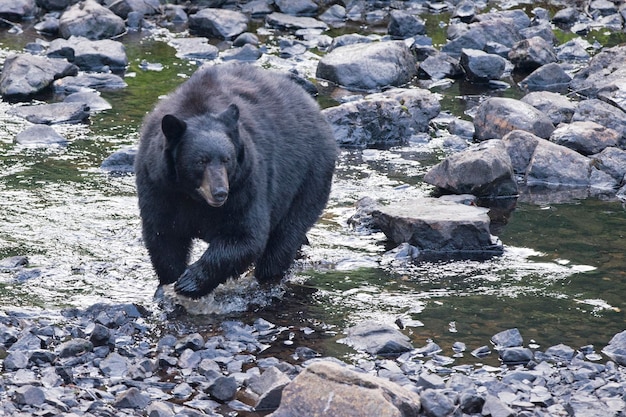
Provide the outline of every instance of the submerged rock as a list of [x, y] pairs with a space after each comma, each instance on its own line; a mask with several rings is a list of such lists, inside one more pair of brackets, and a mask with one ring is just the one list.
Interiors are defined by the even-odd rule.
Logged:
[[81, 123], [89, 117], [89, 108], [82, 103], [53, 103], [51, 104], [46, 104], [27, 106], [21, 106], [10, 109], [9, 113], [25, 119], [32, 123], [39, 124]]
[[397, 354], [408, 351], [412, 349], [409, 338], [394, 327], [373, 321], [367, 321], [359, 324], [346, 330], [347, 338], [339, 340], [359, 351], [364, 351], [374, 355], [388, 355]]
[[67, 145], [68, 141], [51, 127], [46, 125], [33, 125], [18, 134], [15, 138], [16, 143], [23, 145], [34, 146], [43, 146], [58, 145], [62, 146]]

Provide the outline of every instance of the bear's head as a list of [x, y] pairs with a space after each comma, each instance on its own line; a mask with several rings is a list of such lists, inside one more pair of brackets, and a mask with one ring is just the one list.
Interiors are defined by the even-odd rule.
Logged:
[[229, 194], [230, 186], [237, 170], [238, 164], [243, 158], [243, 148], [238, 132], [239, 109], [235, 104], [231, 104], [226, 110], [217, 115], [204, 115], [191, 117], [185, 120], [169, 113], [163, 117], [161, 123], [161, 128], [165, 138], [164, 152], [170, 172], [176, 184], [180, 189], [196, 199], [206, 201], [211, 207], [220, 207], [225, 204]]

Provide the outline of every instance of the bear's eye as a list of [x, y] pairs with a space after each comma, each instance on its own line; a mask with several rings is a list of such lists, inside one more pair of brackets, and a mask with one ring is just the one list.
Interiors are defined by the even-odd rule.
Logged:
[[226, 156], [224, 156], [221, 158], [221, 162], [223, 163], [227, 163], [230, 162], [230, 157]]

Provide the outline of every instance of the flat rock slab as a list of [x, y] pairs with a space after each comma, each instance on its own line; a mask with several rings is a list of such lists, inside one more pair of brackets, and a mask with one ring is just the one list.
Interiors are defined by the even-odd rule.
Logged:
[[409, 351], [413, 348], [408, 337], [392, 326], [372, 321], [366, 321], [346, 330], [347, 337], [339, 341], [348, 345], [359, 351], [364, 351], [374, 355], [394, 355]]
[[408, 243], [418, 249], [420, 253], [418, 258], [432, 259], [484, 258], [502, 253], [503, 249], [502, 243], [490, 234], [490, 219], [488, 215], [488, 209], [474, 206], [470, 206], [434, 198], [421, 198], [392, 204], [388, 206], [380, 207], [372, 212], [374, 224], [395, 244]]
[[374, 415], [378, 417], [407, 417], [420, 415], [420, 409], [421, 405], [419, 395], [404, 388], [399, 385], [384, 379], [363, 373], [359, 373], [329, 361], [312, 363], [283, 390], [283, 396], [280, 406], [270, 417], [332, 416], [353, 417], [369, 416]]
[[78, 73], [78, 68], [64, 59], [53, 59], [27, 54], [19, 54], [17, 55], [12, 55], [6, 58], [0, 77], [0, 94], [4, 97], [12, 97], [29, 96], [38, 93], [47, 88], [52, 84], [54, 80]]
[[89, 118], [89, 109], [84, 103], [53, 103], [49, 104], [16, 107], [9, 110], [8, 113], [25, 119], [32, 123], [39, 124], [79, 123]]

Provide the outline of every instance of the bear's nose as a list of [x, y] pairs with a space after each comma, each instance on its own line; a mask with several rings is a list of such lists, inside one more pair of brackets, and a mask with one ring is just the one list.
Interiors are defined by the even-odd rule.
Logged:
[[224, 188], [220, 187], [212, 192], [213, 199], [217, 202], [221, 202], [225, 201], [228, 196], [228, 191]]

